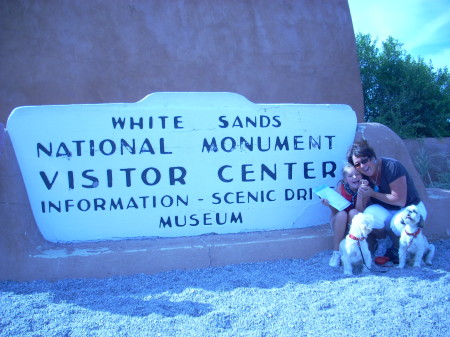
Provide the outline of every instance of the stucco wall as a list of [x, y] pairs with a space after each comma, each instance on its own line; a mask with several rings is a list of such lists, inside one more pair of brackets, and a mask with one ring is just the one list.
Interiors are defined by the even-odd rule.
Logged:
[[[93, 0], [54, 0], [38, 1], [17, 0], [0, 2], [0, 123], [5, 124], [9, 114], [16, 106], [33, 105], [134, 102], [153, 92], [164, 91], [227, 91], [239, 93], [255, 103], [341, 103], [350, 105], [356, 112], [361, 123], [363, 114], [363, 102], [354, 35], [347, 0], [324, 1], [320, 0], [275, 1], [271, 0], [233, 0], [221, 1], [199, 0], [125, 0], [121, 1]], [[199, 238], [196, 242], [163, 241], [153, 242], [116, 242], [114, 246], [63, 247], [49, 245], [36, 229], [14, 152], [7, 135], [0, 147], [0, 250], [2, 257], [0, 263], [1, 279], [29, 280], [39, 278], [92, 277], [143, 272], [154, 272], [175, 268], [193, 268], [265, 259], [303, 257], [330, 246], [330, 233], [316, 232], [251, 236]], [[186, 247], [192, 248], [186, 256]]]
[[[405, 139], [404, 142], [409, 152], [417, 170], [418, 170], [422, 177], [426, 186], [433, 187], [441, 187], [447, 188], [450, 175], [449, 169], [450, 157], [450, 138], [433, 138], [411, 139]], [[447, 185], [444, 184], [446, 180]]]
[[98, 0], [53, 0], [39, 1], [15, 0], [0, 2], [0, 71], [2, 75], [0, 95], [0, 123], [5, 123], [12, 109], [18, 106], [29, 105], [129, 102], [136, 102], [150, 93], [161, 91], [225, 91], [239, 93], [255, 103], [348, 103], [357, 112], [358, 122], [362, 121], [363, 103], [352, 23], [347, 1], [297, 0], [278, 1], [268, 0], [233, 0], [221, 1], [199, 0], [126, 0], [120, 1]]

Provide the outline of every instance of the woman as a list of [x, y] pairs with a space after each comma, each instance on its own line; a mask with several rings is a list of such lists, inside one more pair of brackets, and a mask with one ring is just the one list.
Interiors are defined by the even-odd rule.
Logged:
[[418, 209], [425, 221], [427, 214], [426, 208], [420, 198], [414, 183], [406, 169], [399, 161], [389, 158], [378, 158], [372, 148], [368, 145], [367, 141], [363, 141], [355, 142], [350, 149], [347, 156], [347, 160], [351, 164], [369, 181], [369, 185], [363, 186], [358, 190], [362, 197], [370, 197], [371, 203], [364, 211], [364, 213], [372, 214], [376, 220], [376, 226], [370, 235], [376, 239], [383, 239], [388, 234], [393, 244], [392, 249], [385, 254], [390, 257], [395, 264], [398, 260], [398, 253], [399, 237], [403, 229], [400, 216], [401, 211], [406, 207], [413, 204], [417, 205]]

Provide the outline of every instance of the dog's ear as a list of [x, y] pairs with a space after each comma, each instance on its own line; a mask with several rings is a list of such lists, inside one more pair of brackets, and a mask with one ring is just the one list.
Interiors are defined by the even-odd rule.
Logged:
[[424, 228], [425, 227], [425, 223], [422, 215], [420, 215], [420, 219], [418, 223], [418, 227]]

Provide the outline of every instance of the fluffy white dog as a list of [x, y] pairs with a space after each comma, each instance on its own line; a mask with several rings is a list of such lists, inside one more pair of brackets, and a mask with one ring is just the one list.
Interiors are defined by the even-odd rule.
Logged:
[[344, 268], [344, 274], [349, 275], [353, 275], [353, 266], [359, 264], [364, 263], [367, 268], [363, 267], [363, 271], [370, 271], [372, 261], [371, 256], [366, 239], [368, 235], [372, 230], [374, 222], [374, 216], [367, 214], [359, 213], [353, 217], [348, 234], [341, 242], [339, 247], [342, 261]]
[[427, 265], [431, 265], [435, 250], [435, 246], [429, 243], [427, 239], [422, 232], [423, 224], [423, 220], [415, 205], [412, 205], [405, 208], [401, 215], [401, 223], [404, 224], [404, 228], [401, 234], [399, 244], [399, 268], [404, 268], [408, 257], [413, 258], [413, 267], [420, 267], [423, 258]]

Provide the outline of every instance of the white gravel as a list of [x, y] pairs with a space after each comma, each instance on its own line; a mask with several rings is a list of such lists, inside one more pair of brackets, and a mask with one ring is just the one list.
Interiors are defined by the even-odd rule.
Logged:
[[435, 242], [436, 254], [433, 266], [418, 268], [409, 267], [405, 269], [373, 267], [377, 270], [387, 270], [386, 273], [355, 274], [351, 277], [344, 277], [342, 267], [335, 269], [328, 266], [330, 251], [318, 254], [307, 260], [284, 260], [272, 262], [246, 264], [189, 271], [174, 271], [151, 275], [140, 275], [102, 279], [77, 279], [54, 282], [41, 281], [27, 282], [0, 282], [0, 336], [131, 336], [359, 336], [450, 336], [450, 240]]

